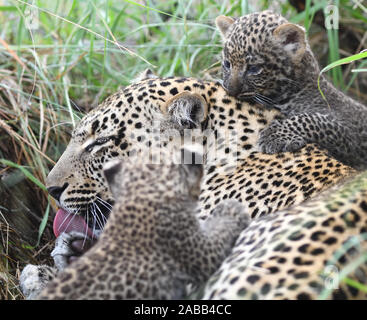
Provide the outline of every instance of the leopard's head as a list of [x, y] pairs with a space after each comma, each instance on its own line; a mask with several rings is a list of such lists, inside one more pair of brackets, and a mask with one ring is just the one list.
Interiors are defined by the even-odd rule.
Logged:
[[[56, 199], [60, 208], [64, 212], [83, 216], [89, 225], [102, 229], [114, 202], [114, 198], [109, 189], [103, 171], [104, 165], [113, 159], [123, 159], [145, 155], [147, 162], [152, 161], [149, 157], [150, 151], [159, 149], [170, 148], [181, 142], [182, 128], [191, 128], [199, 125], [206, 115], [206, 104], [202, 97], [189, 92], [185, 92], [179, 88], [171, 93], [172, 86], [168, 86], [159, 79], [150, 80], [148, 79], [132, 85], [106, 99], [103, 103], [84, 117], [73, 131], [71, 140], [65, 151], [49, 174], [46, 180], [46, 185], [51, 196]], [[166, 95], [162, 95], [163, 90], [167, 91]], [[173, 81], [171, 85], [177, 85]], [[176, 91], [182, 91], [176, 95]]]
[[222, 54], [223, 85], [230, 95], [246, 100], [253, 100], [265, 105], [272, 105], [281, 104], [293, 94], [302, 89], [304, 83], [315, 83], [319, 72], [319, 68], [306, 39], [305, 31], [303, 27], [290, 23], [283, 17], [270, 11], [264, 11], [243, 16], [237, 19], [224, 16], [216, 17], [216, 24], [224, 41], [224, 46]]

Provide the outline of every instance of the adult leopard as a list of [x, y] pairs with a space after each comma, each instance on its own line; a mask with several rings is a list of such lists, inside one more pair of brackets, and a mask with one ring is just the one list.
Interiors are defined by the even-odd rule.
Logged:
[[[106, 162], [116, 158], [121, 159], [151, 149], [168, 148], [181, 143], [183, 138], [202, 140], [204, 147], [204, 174], [199, 201], [201, 218], [207, 217], [222, 200], [233, 199], [245, 203], [252, 218], [263, 216], [301, 202], [354, 174], [354, 170], [327, 156], [325, 152], [310, 144], [298, 152], [270, 155], [258, 152], [256, 145], [260, 132], [279, 116], [278, 111], [247, 103], [228, 96], [219, 83], [188, 78], [171, 77], [162, 79], [149, 77], [112, 95], [83, 118], [73, 132], [69, 145], [47, 178], [47, 186], [50, 193], [58, 202], [61, 209], [56, 217], [70, 215], [84, 218], [90, 226], [85, 228], [89, 236], [93, 236], [93, 229], [100, 228], [114, 201], [102, 172], [103, 166]], [[56, 265], [60, 270], [68, 265], [70, 261], [82, 252], [80, 236], [73, 236], [73, 230], [67, 230], [53, 253]], [[27, 290], [26, 277], [22, 277], [23, 290], [32, 294], [32, 290]], [[55, 229], [59, 228], [62, 223], [57, 223]], [[34, 274], [41, 275], [38, 269]], [[45, 283], [50, 276], [45, 276]]]

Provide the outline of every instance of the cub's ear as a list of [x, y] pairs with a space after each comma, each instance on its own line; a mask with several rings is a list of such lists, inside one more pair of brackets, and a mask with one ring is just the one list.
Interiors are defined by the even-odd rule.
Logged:
[[285, 51], [289, 53], [293, 60], [301, 60], [306, 49], [306, 37], [305, 30], [301, 27], [297, 25], [289, 23], [281, 25], [274, 30], [273, 34], [276, 41], [282, 45]]
[[218, 16], [215, 20], [215, 23], [221, 34], [223, 39], [226, 39], [227, 37], [228, 31], [230, 27], [235, 21], [233, 18], [227, 16], [221, 15], [222, 16]]
[[159, 77], [151, 70], [152, 69], [147, 68], [136, 77], [133, 81], [134, 82], [138, 82], [147, 79], [154, 79]]
[[185, 129], [191, 129], [199, 127], [202, 122], [207, 118], [208, 107], [206, 101], [201, 95], [187, 91], [178, 94], [169, 99], [163, 107], [162, 112], [168, 115], [171, 121]]
[[103, 168], [103, 172], [106, 179], [108, 183], [110, 189], [114, 197], [116, 197], [118, 193], [118, 190], [122, 189], [121, 188], [121, 182], [119, 178], [118, 177], [122, 167], [122, 163], [121, 160], [112, 160], [106, 163], [104, 167]]

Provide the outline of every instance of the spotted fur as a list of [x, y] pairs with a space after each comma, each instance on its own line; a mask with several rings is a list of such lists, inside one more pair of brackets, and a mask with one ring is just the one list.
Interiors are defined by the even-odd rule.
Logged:
[[[203, 145], [204, 165], [204, 173], [199, 200], [199, 217], [207, 219], [224, 200], [233, 199], [246, 204], [250, 217], [257, 218], [299, 204], [347, 177], [355, 174], [354, 170], [327, 156], [326, 152], [311, 144], [294, 153], [266, 154], [259, 152], [256, 146], [260, 132], [279, 116], [279, 112], [259, 105], [254, 105], [227, 95], [225, 91], [219, 83], [188, 78], [167, 78], [147, 79], [129, 86], [106, 99], [102, 104], [84, 117], [73, 132], [69, 145], [47, 178], [47, 187], [63, 209], [75, 214], [84, 215], [89, 223], [104, 220], [99, 216], [108, 214], [108, 204], [113, 204], [114, 200], [103, 174], [103, 166], [112, 159], [122, 159], [160, 148], [169, 149], [180, 145], [183, 139], [195, 140]], [[235, 249], [241, 251], [242, 243], [239, 242]], [[65, 254], [65, 260], [72, 254], [72, 248], [69, 253]], [[217, 152], [213, 155], [211, 151], [214, 145]], [[107, 247], [111, 240], [104, 238]], [[175, 108], [189, 108], [179, 112]], [[73, 241], [72, 237], [68, 240], [71, 248]], [[99, 210], [93, 210], [93, 206], [98, 206]], [[110, 251], [105, 251], [104, 256], [108, 255]]]
[[254, 220], [249, 228], [242, 233], [237, 242], [232, 253], [224, 262], [219, 270], [209, 281], [205, 290], [204, 299], [332, 299], [367, 299], [367, 293], [344, 281], [344, 277], [362, 285], [367, 283], [367, 266], [365, 257], [367, 250], [367, 190], [366, 186], [367, 174], [363, 173], [355, 179], [326, 191], [321, 195], [303, 204]]

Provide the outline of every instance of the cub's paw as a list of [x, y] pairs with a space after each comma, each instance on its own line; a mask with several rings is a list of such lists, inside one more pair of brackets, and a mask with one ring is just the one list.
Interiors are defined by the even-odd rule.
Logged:
[[260, 132], [260, 137], [258, 143], [261, 152], [269, 154], [273, 154], [281, 152], [292, 152], [297, 151], [306, 145], [306, 141], [300, 136], [293, 133], [287, 128], [278, 120], [274, 120], [269, 127], [265, 129]]
[[22, 292], [26, 299], [29, 300], [35, 299], [50, 281], [55, 277], [57, 273], [57, 269], [49, 266], [43, 265], [35, 265], [27, 264], [21, 273], [19, 280], [19, 285]]
[[55, 246], [54, 250], [51, 252], [51, 256], [53, 257], [55, 265], [59, 271], [64, 269], [71, 263], [90, 249], [97, 240], [93, 239], [80, 232], [72, 231], [68, 233], [64, 232], [56, 239]]
[[219, 219], [223, 221], [220, 223], [227, 223], [234, 224], [241, 230], [247, 228], [250, 222], [250, 217], [245, 206], [240, 202], [234, 199], [229, 199], [223, 201], [215, 207], [212, 213], [212, 219]]

